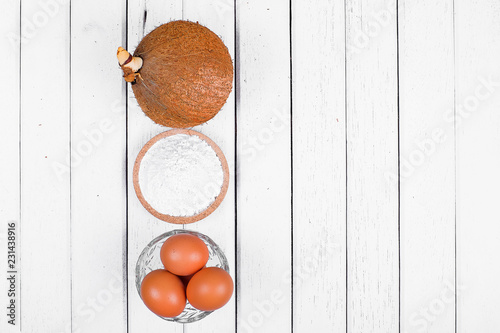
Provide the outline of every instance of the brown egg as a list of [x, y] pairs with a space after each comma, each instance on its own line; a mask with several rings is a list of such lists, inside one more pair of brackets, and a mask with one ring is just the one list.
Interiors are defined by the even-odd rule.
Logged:
[[186, 304], [186, 299], [184, 286], [180, 278], [165, 270], [161, 269], [150, 272], [144, 278], [141, 285], [141, 297], [146, 306], [154, 313], [163, 317], [175, 317], [183, 312]]
[[190, 304], [197, 309], [204, 311], [212, 311], [220, 308], [226, 304], [230, 300], [234, 288], [231, 276], [223, 269], [216, 267], [209, 267], [201, 270], [194, 275], [189, 282], [186, 292], [187, 298]]
[[189, 234], [178, 234], [168, 238], [162, 246], [160, 253], [160, 257], [165, 269], [176, 275], [183, 276], [187, 276], [193, 274], [202, 268], [207, 262], [209, 258], [209, 252], [205, 243], [199, 237]]

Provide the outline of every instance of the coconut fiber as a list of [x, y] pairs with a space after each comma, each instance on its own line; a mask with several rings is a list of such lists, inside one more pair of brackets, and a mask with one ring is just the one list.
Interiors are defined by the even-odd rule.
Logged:
[[177, 128], [186, 128], [198, 125], [212, 119], [225, 103], [232, 89], [233, 71], [233, 64], [227, 48], [219, 37], [209, 29], [197, 23], [185, 21], [173, 21], [158, 27], [144, 37], [136, 49], [133, 56], [143, 58], [143, 65], [132, 87], [136, 98], [140, 106], [147, 116], [157, 123], [165, 126]]

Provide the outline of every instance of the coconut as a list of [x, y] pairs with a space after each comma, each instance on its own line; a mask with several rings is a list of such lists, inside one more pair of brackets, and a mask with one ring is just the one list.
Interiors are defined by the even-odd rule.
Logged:
[[155, 122], [165, 126], [177, 128], [187, 128], [201, 124], [213, 118], [219, 111], [225, 103], [232, 89], [233, 71], [233, 64], [227, 48], [219, 37], [209, 29], [197, 23], [186, 21], [174, 21], [159, 26], [143, 38], [132, 56], [122, 48], [118, 49], [118, 59], [127, 82], [131, 82], [135, 97], [145, 114]]

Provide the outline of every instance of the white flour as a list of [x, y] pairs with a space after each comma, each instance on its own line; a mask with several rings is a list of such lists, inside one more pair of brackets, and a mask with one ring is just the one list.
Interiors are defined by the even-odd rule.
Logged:
[[203, 211], [213, 203], [221, 190], [224, 176], [222, 165], [216, 153], [208, 143], [195, 135], [177, 134], [158, 140], [146, 153], [141, 162], [139, 172], [139, 182], [142, 194], [147, 202], [159, 213], [175, 216], [193, 216]]

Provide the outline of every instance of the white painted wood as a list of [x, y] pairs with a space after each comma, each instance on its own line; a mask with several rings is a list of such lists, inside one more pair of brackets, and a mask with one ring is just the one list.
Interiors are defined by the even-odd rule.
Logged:
[[293, 330], [299, 332], [346, 332], [346, 159], [345, 114], [345, 15], [343, 2], [313, 2], [292, 1], [293, 121], [293, 256], [294, 260], [293, 309]]
[[[399, 14], [400, 131], [401, 215], [401, 332], [455, 332], [455, 299], [454, 295], [455, 273], [455, 181], [454, 144], [453, 123], [444, 123], [443, 117], [454, 105], [453, 1], [399, 1]], [[386, 177], [389, 182], [394, 178], [389, 172]]]
[[[137, 198], [132, 184], [132, 170], [137, 155], [144, 144], [155, 135], [169, 129], [164, 127], [157, 125], [144, 114], [138, 105], [130, 85], [127, 83], [128, 95], [128, 316], [129, 333], [159, 332], [164, 331], [179, 333], [183, 331], [183, 326], [179, 324], [165, 321], [148, 310], [140, 298], [135, 285], [135, 268], [137, 259], [143, 249], [152, 239], [165, 232], [183, 227], [170, 224], [157, 219], [145, 210]], [[128, 48], [131, 53], [144, 36], [156, 27], [171, 20], [182, 18], [182, 0], [164, 1], [128, 0]], [[116, 76], [122, 76], [117, 69]]]
[[68, 167], [70, 143], [70, 33], [69, 4], [50, 7], [43, 7], [37, 2], [22, 1], [22, 34], [25, 39], [21, 51], [21, 237], [21, 314], [22, 332], [69, 332], [71, 328], [70, 206], [70, 173]]
[[500, 326], [500, 289], [498, 285], [500, 278], [500, 267], [498, 257], [500, 250], [500, 226], [498, 214], [498, 189], [500, 185], [500, 115], [499, 111], [500, 95], [500, 68], [498, 62], [500, 55], [500, 27], [498, 17], [500, 10], [499, 1], [486, 0], [484, 1], [457, 1], [455, 9], [456, 43], [456, 99], [455, 108], [457, 143], [457, 294], [458, 303], [457, 307], [458, 315], [457, 332], [496, 332]]
[[396, 1], [351, 0], [347, 1], [346, 32], [347, 54], [346, 64], [347, 86], [347, 259], [348, 266], [347, 277], [347, 323], [349, 332], [399, 332], [398, 249], [398, 183], [388, 183], [383, 175], [389, 170], [397, 170], [398, 160], [397, 69]]
[[[11, 220], [19, 226], [20, 216], [20, 147], [19, 143], [20, 137], [20, 51], [20, 1], [11, 1], [3, 5], [4, 11], [10, 14], [4, 16], [0, 22], [0, 42], [4, 59], [10, 65], [3, 69], [3, 73], [7, 79], [0, 81], [0, 90], [2, 94], [0, 101], [0, 113], [2, 117], [0, 124], [0, 151], [3, 159], [0, 165], [0, 247], [4, 252], [10, 244], [8, 238], [8, 224]], [[11, 298], [8, 294], [11, 286], [4, 277], [0, 281], [0, 303], [4, 309], [8, 306]], [[5, 314], [0, 322], [0, 331], [8, 333], [20, 332], [19, 313], [17, 308], [17, 318], [15, 325], [7, 324], [10, 319]], [[2, 273], [9, 270], [6, 251], [0, 257], [0, 265]], [[18, 283], [15, 297], [16, 307], [20, 307], [20, 288]]]
[[[396, 21], [396, 0], [351, 0], [311, 3], [292, 1], [291, 23], [289, 1], [169, 0], [115, 0], [104, 3], [72, 2], [71, 14], [68, 1], [25, 2], [9, 1], [2, 6], [6, 14], [0, 23], [0, 45], [6, 66], [2, 69], [0, 140], [2, 159], [0, 167], [0, 305], [6, 305], [6, 221], [18, 220], [18, 259], [21, 263], [21, 332], [235, 332], [288, 332], [294, 331], [405, 332], [455, 332], [455, 281], [457, 290], [457, 332], [495, 332], [500, 325], [498, 298], [500, 228], [495, 210], [500, 179], [500, 136], [499, 3], [494, 0], [399, 1], [399, 17]], [[202, 23], [220, 35], [230, 50], [237, 68], [236, 88], [220, 114], [206, 124], [195, 128], [213, 139], [225, 153], [231, 168], [231, 182], [225, 201], [210, 217], [185, 228], [202, 231], [221, 245], [229, 259], [237, 293], [228, 305], [200, 322], [184, 326], [163, 321], [146, 309], [136, 292], [134, 271], [137, 257], [147, 243], [159, 234], [179, 227], [155, 219], [139, 204], [132, 186], [132, 169], [137, 153], [150, 138], [165, 130], [143, 115], [116, 64], [115, 53], [120, 43], [133, 51], [143, 36], [161, 23], [182, 18]], [[400, 151], [401, 253], [398, 242], [398, 138]], [[291, 105], [293, 118], [293, 248], [291, 211]], [[19, 332], [19, 327], [9, 327], [2, 313], [0, 332]], [[455, 280], [455, 208], [457, 221], [457, 276]], [[21, 46], [8, 38], [19, 36], [22, 27], [25, 39]], [[70, 148], [80, 156], [73, 156], [71, 175], [69, 170]], [[290, 102], [290, 75], [293, 79], [293, 106]], [[399, 137], [398, 132], [398, 69], [399, 73]], [[128, 109], [123, 103], [128, 90]], [[292, 253], [294, 278], [291, 285]], [[290, 74], [290, 48], [293, 68]], [[238, 215], [235, 223], [235, 198]]]
[[[219, 245], [224, 252], [230, 264], [230, 271], [234, 281], [236, 281], [235, 252], [235, 178], [234, 170], [235, 152], [235, 95], [234, 88], [226, 103], [219, 113], [211, 120], [204, 124], [193, 128], [210, 137], [222, 150], [230, 167], [230, 184], [225, 198], [221, 205], [208, 217], [198, 222], [185, 226], [185, 229], [196, 230], [209, 236]], [[183, 20], [196, 21], [212, 30], [221, 37], [230, 52], [232, 59], [234, 59], [235, 49], [234, 4], [233, 0], [185, 0], [183, 4]], [[234, 295], [230, 302], [201, 321], [184, 325], [184, 333], [196, 333], [200, 332], [209, 333], [235, 332], [236, 318], [235, 308], [236, 299]]]
[[118, 44], [125, 42], [125, 1], [115, 0], [105, 2], [97, 1], [73, 2], [71, 9], [71, 33], [72, 37], [71, 52], [71, 149], [74, 157], [71, 176], [72, 291], [73, 332], [127, 332], [126, 250], [126, 121], [125, 92], [114, 55]]
[[236, 14], [237, 58], [237, 119], [237, 261], [238, 268], [237, 307], [237, 330], [242, 333], [253, 332], [291, 332], [291, 191], [290, 86], [289, 1], [268, 1], [237, 2]]

